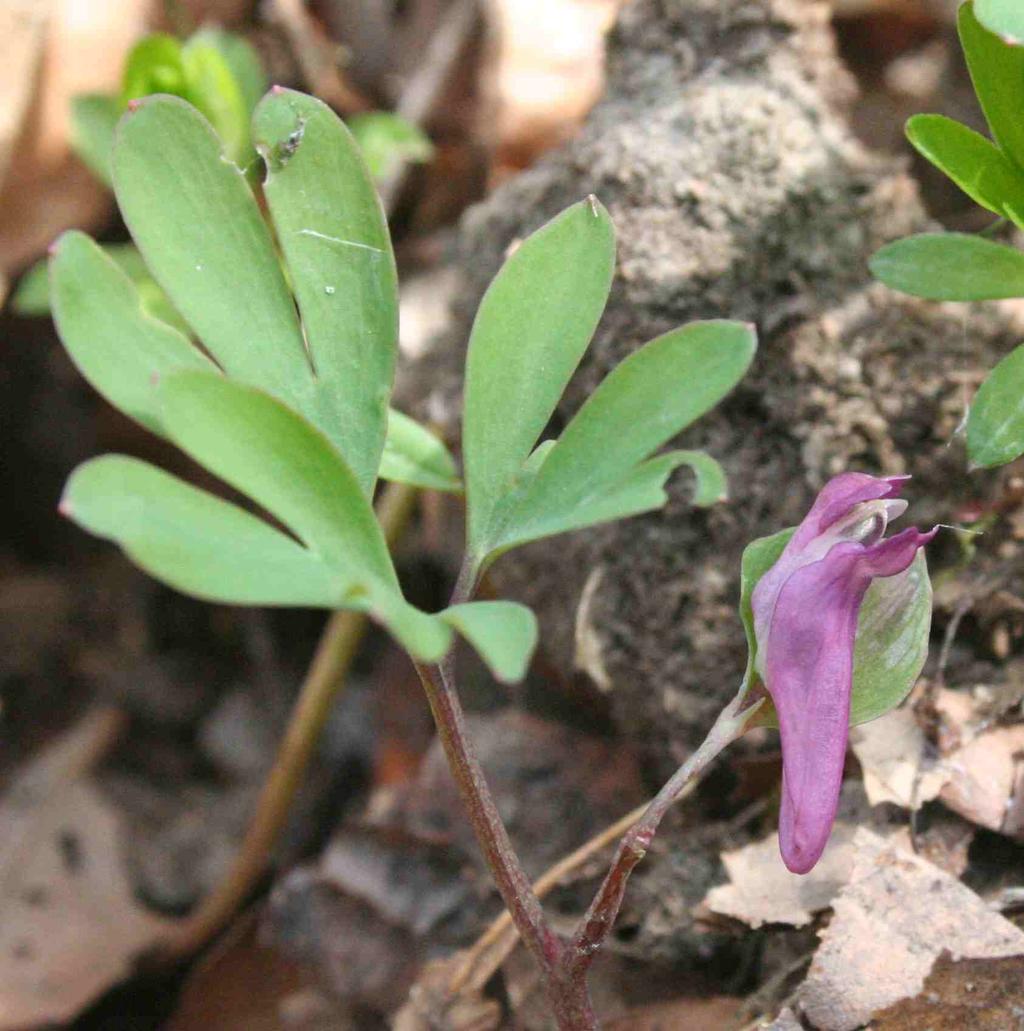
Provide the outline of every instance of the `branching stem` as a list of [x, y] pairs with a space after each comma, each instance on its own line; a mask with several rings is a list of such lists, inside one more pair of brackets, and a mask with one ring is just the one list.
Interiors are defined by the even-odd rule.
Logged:
[[[517, 932], [539, 966], [560, 1031], [595, 1031], [598, 1027], [586, 985], [589, 968], [616, 920], [630, 874], [645, 854], [665, 814], [690, 782], [728, 745], [742, 734], [757, 705], [744, 708], [746, 694], [742, 690], [720, 715], [705, 741], [660, 791], [621, 840], [607, 876], [571, 939], [564, 942], [550, 929], [539, 900], [510, 841], [466, 729], [465, 718], [454, 682], [450, 657], [437, 665], [417, 664], [447, 760], [480, 847]], [[467, 564], [460, 573], [450, 604], [459, 604], [470, 599], [476, 582], [475, 570]]]

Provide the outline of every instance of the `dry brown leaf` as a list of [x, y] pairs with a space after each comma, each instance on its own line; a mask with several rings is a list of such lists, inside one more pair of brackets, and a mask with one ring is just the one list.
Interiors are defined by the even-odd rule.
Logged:
[[30, 97], [42, 51], [50, 3], [45, 0], [0, 0], [0, 110], [0, 183], [4, 178]]
[[872, 722], [853, 728], [850, 733], [851, 746], [862, 767], [864, 790], [871, 805], [890, 802], [915, 812], [925, 803], [936, 798], [950, 777], [950, 772], [942, 761], [928, 757], [928, 741], [911, 708], [899, 708]]
[[168, 924], [137, 906], [121, 857], [118, 821], [114, 812], [93, 787], [79, 779], [110, 733], [110, 714], [98, 713], [49, 748], [19, 777], [0, 806], [0, 826], [4, 827], [0, 859], [0, 1031], [64, 1024], [103, 991], [121, 979], [130, 970], [134, 957], [156, 941]]
[[145, 30], [154, 0], [61, 0], [28, 0], [49, 13], [45, 44], [38, 74], [30, 76], [31, 102], [19, 118], [20, 130], [14, 138], [15, 151], [0, 193], [0, 269], [10, 274], [41, 254], [61, 230], [73, 226], [85, 228], [101, 224], [112, 206], [108, 193], [73, 155], [69, 142], [69, 107], [72, 96], [84, 92], [115, 92], [119, 86], [124, 58], [131, 45]]
[[972, 959], [955, 961], [945, 952], [936, 962], [924, 985], [922, 992], [915, 998], [900, 1001], [877, 1015], [872, 1022], [872, 1031], [962, 1031], [966, 1028], [976, 1031], [1020, 1031], [1024, 1026], [1024, 955], [997, 959]]
[[1019, 838], [1024, 837], [1024, 722], [993, 726], [988, 699], [945, 689], [936, 697], [935, 708], [942, 720], [939, 732], [940, 745], [945, 753], [944, 767], [948, 772], [948, 780], [938, 796], [946, 806], [977, 825]]
[[810, 922], [815, 914], [831, 905], [833, 899], [849, 878], [853, 868], [855, 827], [837, 823], [823, 857], [809, 874], [797, 875], [787, 871], [780, 858], [777, 834], [732, 852], [722, 853], [722, 859], [731, 883], [712, 888], [703, 903], [714, 912], [735, 918], [754, 928], [770, 923], [777, 923], [802, 926]]
[[1024, 954], [1024, 932], [996, 913], [963, 884], [925, 860], [905, 852], [871, 832], [861, 829], [854, 838], [855, 858], [852, 877], [833, 902], [834, 917], [813, 960], [800, 996], [804, 1012], [821, 1031], [852, 1031], [868, 1021], [878, 1011], [900, 999], [918, 995], [937, 956], [946, 948], [956, 957], [987, 958]]

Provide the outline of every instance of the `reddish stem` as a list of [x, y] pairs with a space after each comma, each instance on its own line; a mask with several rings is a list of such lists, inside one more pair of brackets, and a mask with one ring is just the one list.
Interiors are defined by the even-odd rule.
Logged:
[[585, 990], [586, 976], [595, 956], [605, 941], [618, 915], [629, 878], [633, 870], [646, 854], [662, 820], [686, 784], [705, 769], [727, 746], [740, 737], [757, 706], [743, 709], [746, 692], [742, 692], [722, 711], [705, 740], [655, 796], [644, 814], [622, 838], [605, 879], [563, 953], [557, 978], [569, 991], [578, 994]]

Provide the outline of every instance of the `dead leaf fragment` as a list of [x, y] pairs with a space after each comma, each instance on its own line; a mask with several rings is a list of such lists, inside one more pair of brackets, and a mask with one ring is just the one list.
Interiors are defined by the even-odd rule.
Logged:
[[0, 1031], [65, 1024], [93, 999], [124, 976], [139, 953], [154, 944], [168, 923], [137, 906], [122, 860], [117, 815], [93, 787], [79, 778], [112, 734], [113, 722], [107, 713], [97, 713], [49, 748], [19, 777], [0, 806], [0, 825], [5, 829], [0, 849]]
[[870, 1020], [873, 1014], [900, 999], [918, 995], [935, 960], [945, 948], [956, 957], [985, 958], [1024, 955], [1024, 933], [992, 910], [963, 884], [925, 860], [906, 852], [863, 828], [854, 837], [854, 868], [850, 881], [833, 901], [834, 917], [813, 960], [800, 996], [805, 1015], [823, 1031], [852, 1031]]
[[956, 961], [944, 952], [937, 960], [917, 998], [902, 1000], [877, 1015], [871, 1024], [874, 1031], [957, 1031], [968, 1028], [972, 1031], [1022, 1031], [1024, 1027], [1024, 955], [997, 959], [971, 959]]
[[777, 834], [732, 852], [722, 853], [722, 859], [731, 882], [712, 888], [703, 903], [714, 912], [735, 918], [756, 929], [764, 924], [779, 923], [798, 927], [808, 924], [816, 913], [830, 906], [833, 899], [848, 879], [853, 869], [855, 827], [837, 823], [823, 857], [810, 873], [803, 875], [793, 874], [785, 868], [780, 857]]
[[950, 776], [947, 766], [936, 756], [929, 756], [929, 744], [913, 710], [906, 707], [895, 710], [872, 722], [853, 728], [850, 733], [850, 744], [862, 767], [864, 788], [871, 806], [889, 802], [913, 811], [937, 797]]

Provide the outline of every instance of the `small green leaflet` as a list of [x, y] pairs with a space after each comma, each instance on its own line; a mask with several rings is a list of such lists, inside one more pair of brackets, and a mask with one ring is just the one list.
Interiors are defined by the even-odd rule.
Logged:
[[360, 601], [348, 597], [350, 584], [324, 561], [291, 538], [242, 509], [135, 458], [109, 454], [84, 463], [68, 479], [60, 510], [89, 533], [120, 544], [127, 555], [146, 572], [177, 590], [210, 602], [271, 606], [355, 607]]
[[1014, 248], [982, 238], [960, 233], [930, 233], [916, 235], [885, 245], [871, 257], [870, 266], [873, 275], [888, 287], [916, 296], [933, 300], [968, 301], [999, 299], [1024, 296], [1024, 254]]
[[967, 423], [967, 445], [969, 458], [974, 467], [988, 468], [1011, 462], [1024, 452], [1024, 345], [1020, 345], [999, 362], [979, 389], [970, 408]]
[[943, 172], [977, 203], [998, 215], [1017, 221], [1024, 212], [1024, 173], [989, 140], [966, 126], [940, 115], [917, 115], [907, 122], [907, 136], [917, 150]]
[[347, 122], [348, 127], [363, 153], [369, 170], [375, 179], [380, 180], [392, 175], [407, 163], [422, 163], [430, 160], [433, 154], [433, 147], [428, 137], [415, 125], [398, 115], [383, 111], [374, 111], [352, 115]]
[[[923, 548], [905, 572], [896, 576], [876, 579], [868, 590], [860, 611], [855, 645], [850, 725], [855, 725], [875, 719], [899, 705], [914, 686], [927, 657], [932, 607], [932, 590]], [[739, 612], [748, 644], [748, 658], [744, 684], [749, 689], [761, 680], [754, 671], [757, 648], [751, 604], [752, 593], [758, 581], [778, 559], [796, 529], [788, 528], [773, 535], [752, 541], [744, 551], [741, 562], [741, 592]], [[777, 727], [777, 715], [769, 698], [750, 725]]]
[[460, 632], [484, 658], [495, 677], [505, 683], [518, 682], [525, 676], [530, 658], [535, 650], [538, 637], [537, 621], [533, 613], [522, 605], [505, 601], [480, 601], [453, 606], [441, 612], [441, 618]]
[[462, 488], [454, 460], [442, 441], [432, 432], [408, 416], [394, 409], [389, 409], [387, 432], [379, 473], [383, 479], [407, 483], [427, 489], [449, 492], [460, 492]]
[[397, 275], [385, 215], [358, 147], [339, 118], [321, 101], [294, 91], [275, 88], [257, 106], [253, 119], [255, 143], [266, 164], [265, 195], [293, 285], [316, 375], [316, 384], [307, 411], [343, 451], [367, 494], [373, 490], [386, 431], [387, 411], [397, 353], [398, 323]]
[[1024, 121], [1021, 117], [1022, 99], [1024, 95], [1024, 48], [1011, 46], [979, 22], [973, 4], [967, 1], [959, 10], [958, 25], [961, 41], [975, 90], [993, 137], [1007, 156], [1019, 167], [1024, 169]]

